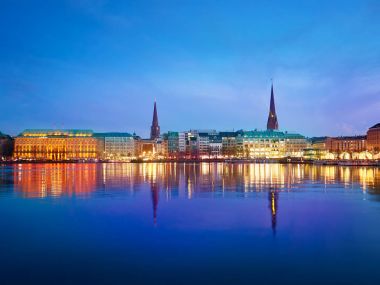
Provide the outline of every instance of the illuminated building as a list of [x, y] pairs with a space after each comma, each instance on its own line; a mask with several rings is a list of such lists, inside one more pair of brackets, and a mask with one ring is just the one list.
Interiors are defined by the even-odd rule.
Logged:
[[201, 157], [208, 157], [210, 154], [210, 142], [209, 133], [207, 132], [195, 132], [196, 137], [197, 139], [197, 143], [198, 155]]
[[326, 137], [315, 137], [310, 139], [311, 145], [305, 149], [304, 154], [304, 158], [312, 160], [316, 160], [326, 158], [327, 151], [326, 148]]
[[186, 149], [186, 139], [187, 135], [183, 132], [177, 132], [169, 131], [166, 135], [165, 139], [167, 140], [167, 154], [168, 158], [172, 159], [175, 158], [181, 158], [185, 157]]
[[0, 160], [5, 159], [12, 156], [14, 143], [13, 138], [8, 135], [6, 135], [0, 132]]
[[222, 155], [222, 146], [223, 148], [222, 140], [219, 134], [213, 134], [215, 135], [210, 135], [209, 140], [209, 155], [213, 158], [220, 158]]
[[168, 140], [159, 138], [154, 140], [146, 139], [140, 139], [136, 141], [136, 152], [137, 156], [143, 159], [162, 159], [168, 157]]
[[166, 136], [164, 136], [163, 139], [160, 139], [156, 140], [156, 150], [158, 158], [164, 158], [168, 156], [168, 141]]
[[366, 149], [366, 136], [345, 136], [343, 137], [328, 137], [326, 140], [326, 148], [329, 152], [338, 153], [346, 152], [348, 153], [365, 151]]
[[168, 144], [167, 137], [161, 139], [160, 132], [160, 127], [158, 122], [157, 107], [155, 100], [154, 105], [152, 124], [150, 130], [150, 139], [144, 139], [136, 138], [136, 155], [141, 159], [147, 160], [154, 159], [161, 159], [167, 157], [168, 153]]
[[322, 151], [326, 151], [327, 147], [326, 149], [326, 141], [327, 137], [319, 137], [317, 138], [313, 138], [311, 139], [312, 147], [312, 148]]
[[276, 113], [274, 98], [273, 85], [272, 83], [271, 90], [270, 106], [269, 113], [267, 123], [267, 130], [277, 130], [279, 129], [277, 116]]
[[215, 158], [220, 156], [221, 154], [222, 143], [220, 138], [219, 133], [214, 130], [192, 130], [191, 133], [195, 136], [197, 143], [197, 148], [198, 152], [197, 153], [200, 158]]
[[369, 130], [367, 132], [367, 148], [369, 151], [377, 153], [380, 152], [380, 123], [379, 123], [369, 128]]
[[[199, 131], [195, 130], [189, 130], [191, 131], [183, 132], [179, 132], [178, 135], [178, 146], [179, 156], [180, 158], [195, 159], [199, 158]], [[201, 148], [204, 148], [203, 144]], [[203, 142], [204, 144], [204, 139]]]
[[179, 132], [178, 135], [178, 148], [181, 155], [184, 155], [186, 151], [186, 133], [184, 132]]
[[157, 109], [156, 104], [156, 100], [154, 103], [154, 107], [152, 123], [150, 137], [151, 141], [152, 140], [158, 139], [160, 136], [160, 129], [158, 121]]
[[285, 132], [271, 130], [263, 131], [254, 130], [256, 131], [244, 131], [241, 136], [238, 136], [238, 140], [243, 146], [243, 156], [247, 158], [272, 158], [295, 157], [302, 157], [304, 149], [307, 147], [307, 141], [305, 137], [301, 135], [297, 134], [293, 134]]
[[157, 151], [156, 146], [156, 142], [155, 140], [145, 139], [141, 139], [136, 141], [137, 153], [137, 155], [141, 158], [154, 158], [154, 155], [155, 157]]
[[[169, 157], [181, 157], [189, 159], [229, 158], [273, 158], [296, 157], [302, 157], [304, 149], [309, 145], [306, 138], [302, 135], [270, 130], [264, 131], [250, 131], [224, 132], [217, 132], [214, 130], [205, 131], [195, 130], [191, 130], [185, 133], [181, 143], [180, 133], [174, 132], [169, 132], [167, 136], [168, 142], [168, 153]], [[182, 142], [185, 151], [184, 156], [178, 155], [182, 153], [180, 148]]]
[[168, 157], [171, 158], [177, 158], [179, 155], [179, 133], [177, 132], [168, 132], [166, 138], [167, 136], [168, 150]]
[[220, 132], [219, 135], [221, 139], [222, 145], [222, 155], [225, 157], [236, 157], [238, 152], [237, 138], [238, 134], [239, 133], [233, 132]]
[[309, 146], [307, 139], [303, 136], [299, 134], [288, 133], [286, 132], [284, 133], [285, 145], [285, 156], [288, 157], [302, 157], [305, 149]]
[[123, 160], [127, 160], [136, 157], [136, 145], [134, 137], [131, 134], [127, 133], [111, 132], [113, 133], [97, 133], [93, 135], [97, 138], [104, 141], [104, 158], [110, 159]]
[[97, 159], [102, 158], [104, 147], [104, 143], [100, 140], [94, 137], [92, 130], [26, 130], [15, 138], [14, 159], [37, 160], [61, 161], [68, 160], [80, 160]]
[[198, 159], [199, 157], [199, 146], [197, 137], [194, 133], [190, 132], [186, 132], [188, 133], [185, 133], [186, 146], [185, 147], [185, 154], [186, 158], [194, 159]]

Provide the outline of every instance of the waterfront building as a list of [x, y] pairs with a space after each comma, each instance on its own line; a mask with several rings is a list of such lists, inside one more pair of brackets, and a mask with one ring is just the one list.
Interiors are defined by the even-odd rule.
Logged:
[[304, 152], [304, 158], [312, 160], [326, 159], [330, 157], [328, 157], [328, 153], [326, 147], [326, 141], [327, 137], [314, 137], [310, 139], [310, 146], [307, 147]]
[[156, 100], [154, 103], [154, 107], [152, 123], [151, 128], [150, 139], [153, 140], [158, 139], [160, 136], [160, 127], [158, 121], [157, 109], [156, 104]]
[[243, 153], [239, 153], [244, 157], [249, 158], [261, 158], [265, 159], [272, 158], [297, 157], [302, 157], [304, 149], [307, 147], [307, 141], [305, 137], [299, 134], [295, 134], [284, 132], [271, 130], [261, 131], [256, 130], [254, 131], [246, 131], [242, 132], [242, 135], [238, 136], [238, 143], [242, 144], [242, 149]]
[[215, 151], [217, 146], [215, 144], [215, 140], [217, 140], [218, 136], [218, 132], [215, 131], [217, 130], [193, 130], [192, 132], [194, 133], [197, 139], [198, 155], [202, 158], [210, 158], [211, 156], [215, 157], [216, 156], [211, 153]]
[[302, 157], [305, 149], [310, 146], [310, 144], [307, 139], [303, 136], [299, 134], [284, 132], [285, 146], [285, 156], [288, 157]]
[[220, 158], [222, 154], [222, 140], [219, 134], [219, 133], [214, 130], [209, 130], [205, 131], [195, 131], [197, 135], [198, 150], [198, 154], [200, 158]]
[[202, 158], [207, 158], [210, 154], [209, 138], [209, 134], [206, 132], [198, 132], [200, 133], [196, 133], [197, 147], [198, 151], [198, 155]]
[[271, 90], [270, 105], [268, 118], [267, 123], [267, 130], [278, 130], [279, 128], [277, 116], [275, 107], [274, 96], [273, 85], [272, 83]]
[[7, 135], [4, 134], [0, 132], [0, 160], [3, 160], [8, 158], [12, 156], [13, 151], [14, 141], [11, 136]]
[[59, 130], [44, 129], [40, 130], [26, 130], [15, 138], [14, 159], [37, 160], [60, 161], [67, 160], [92, 160], [102, 158], [104, 150], [104, 142], [94, 137], [92, 130]]
[[327, 137], [314, 137], [312, 138], [311, 139], [311, 147], [318, 150], [323, 151], [327, 151], [326, 144]]
[[136, 145], [134, 137], [130, 133], [112, 132], [107, 133], [97, 133], [93, 136], [103, 141], [104, 149], [104, 158], [108, 159], [121, 160], [129, 160], [135, 158], [136, 154]]
[[379, 153], [380, 151], [380, 123], [379, 123], [369, 128], [369, 130], [367, 132], [367, 149], [372, 152], [377, 153]]
[[157, 149], [156, 140], [144, 139], [140, 139], [136, 141], [136, 144], [137, 156], [141, 158], [152, 159], [154, 158], [157, 152]]
[[168, 148], [168, 158], [177, 158], [179, 155], [179, 132], [173, 132], [169, 131], [166, 136], [167, 140]]
[[[214, 130], [192, 130], [184, 132], [182, 137], [180, 132], [169, 132], [167, 136], [168, 138], [168, 157], [173, 158], [201, 159], [216, 158], [272, 158], [295, 157], [302, 157], [304, 149], [308, 147], [308, 142], [304, 136], [297, 134], [271, 130], [263, 131], [245, 131], [241, 130], [234, 132], [217, 132]], [[183, 149], [180, 148], [183, 144]]]
[[214, 130], [191, 130], [185, 133], [185, 157], [195, 159], [199, 158], [203, 159], [220, 157], [222, 153], [222, 142], [220, 136], [219, 138], [219, 133]]
[[169, 157], [168, 156], [168, 142], [167, 135], [164, 135], [163, 137], [157, 140], [156, 141], [156, 157], [160, 159]]
[[222, 145], [222, 155], [227, 158], [230, 157], [236, 157], [237, 155], [238, 150], [237, 145], [237, 140], [238, 132], [220, 132], [219, 135], [221, 139]]
[[328, 137], [326, 140], [326, 150], [333, 153], [342, 153], [346, 152], [349, 153], [366, 151], [366, 136], [344, 136], [340, 137]]
[[211, 134], [209, 137], [209, 156], [211, 156], [211, 158], [221, 158], [223, 153], [222, 150], [223, 145], [221, 136], [218, 134]]
[[188, 159], [198, 159], [199, 157], [199, 149], [198, 136], [198, 132], [193, 130], [188, 131], [190, 132], [185, 132], [185, 157]]
[[186, 151], [186, 133], [184, 132], [179, 132], [178, 135], [178, 147], [179, 153], [181, 156], [185, 156], [184, 155]]

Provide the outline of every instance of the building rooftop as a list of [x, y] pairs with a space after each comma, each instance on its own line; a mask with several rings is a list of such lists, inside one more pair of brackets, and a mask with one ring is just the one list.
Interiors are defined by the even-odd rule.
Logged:
[[371, 129], [380, 128], [380, 123], [376, 124], [373, 126], [369, 128]]
[[4, 134], [0, 132], [0, 138], [11, 138], [11, 136]]
[[26, 129], [18, 136], [25, 137], [89, 137], [93, 136], [93, 132], [92, 130], [70, 129], [60, 129], [62, 130], [56, 129]]
[[209, 137], [210, 141], [210, 143], [222, 143], [222, 137], [219, 135], [213, 135]]
[[96, 137], [132, 137], [133, 135], [129, 133], [123, 132], [107, 132], [103, 133], [94, 133], [93, 136]]
[[314, 137], [310, 138], [310, 140], [312, 143], [316, 143], [325, 142], [327, 138], [326, 136], [322, 137]]
[[219, 135], [222, 137], [235, 137], [237, 134], [237, 132], [231, 131], [222, 131], [224, 132], [219, 132]]
[[268, 138], [291, 139], [304, 139], [305, 137], [299, 134], [294, 133], [290, 133], [274, 130], [265, 130], [261, 131], [259, 130], [256, 130], [252, 131], [244, 131], [243, 133], [243, 137], [254, 138]]
[[346, 136], [334, 137], [331, 139], [342, 140], [364, 140], [368, 137], [365, 135], [360, 135], [356, 136]]

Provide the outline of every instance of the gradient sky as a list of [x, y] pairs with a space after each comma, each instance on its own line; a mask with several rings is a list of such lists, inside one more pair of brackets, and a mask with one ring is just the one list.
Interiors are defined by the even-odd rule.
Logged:
[[317, 1], [163, 1], [32, 1], [0, 0], [0, 131], [14, 135], [26, 128], [88, 128], [98, 131], [136, 131], [139, 135], [148, 136], [151, 122], [154, 98], [157, 99], [159, 120], [162, 131], [196, 128], [224, 130], [265, 128], [268, 112], [271, 78], [274, 78], [275, 98], [280, 128], [309, 136], [362, 134], [373, 124], [380, 122], [380, 1], [373, 0]]

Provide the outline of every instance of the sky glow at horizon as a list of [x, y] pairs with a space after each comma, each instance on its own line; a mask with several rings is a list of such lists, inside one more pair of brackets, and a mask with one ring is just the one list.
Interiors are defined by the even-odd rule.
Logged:
[[14, 135], [28, 128], [75, 128], [105, 131], [135, 132], [145, 138], [149, 134], [152, 117], [154, 99], [156, 99], [161, 132], [172, 130], [181, 131], [190, 129], [245, 130], [265, 129], [269, 106], [271, 78], [273, 78], [276, 107], [280, 129], [303, 134], [308, 136], [365, 134], [368, 128], [380, 121], [380, 2], [374, 0], [322, 1], [78, 1], [6, 1], [0, 2], [0, 96], [1, 102], [0, 131]]

